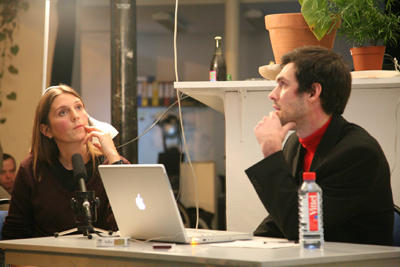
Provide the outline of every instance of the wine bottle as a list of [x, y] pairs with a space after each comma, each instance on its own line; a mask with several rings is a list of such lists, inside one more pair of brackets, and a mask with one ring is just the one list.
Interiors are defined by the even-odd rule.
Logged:
[[215, 37], [215, 49], [214, 54], [211, 61], [209, 77], [210, 81], [226, 81], [227, 75], [226, 67], [226, 63], [222, 52], [221, 41], [222, 43], [222, 39], [220, 36], [216, 36], [218, 37]]

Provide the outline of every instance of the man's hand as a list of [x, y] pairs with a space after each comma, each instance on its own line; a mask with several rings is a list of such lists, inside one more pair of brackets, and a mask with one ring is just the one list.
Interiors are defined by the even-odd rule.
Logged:
[[257, 125], [254, 130], [257, 139], [261, 147], [264, 157], [267, 157], [276, 152], [282, 149], [282, 143], [288, 132], [288, 131], [293, 129], [296, 125], [296, 123], [292, 122], [287, 123], [286, 125], [282, 126], [279, 118], [274, 111], [271, 111], [269, 115], [264, 117]]

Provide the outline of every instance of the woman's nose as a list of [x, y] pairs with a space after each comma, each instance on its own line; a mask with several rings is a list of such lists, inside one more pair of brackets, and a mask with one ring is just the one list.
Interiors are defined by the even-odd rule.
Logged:
[[79, 114], [76, 110], [72, 110], [71, 113], [71, 119], [74, 121], [79, 118]]

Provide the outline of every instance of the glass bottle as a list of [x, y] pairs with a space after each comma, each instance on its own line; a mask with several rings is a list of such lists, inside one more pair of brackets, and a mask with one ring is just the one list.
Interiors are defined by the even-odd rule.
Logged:
[[220, 36], [216, 36], [218, 37], [215, 37], [215, 49], [214, 54], [211, 61], [209, 77], [210, 81], [226, 81], [227, 75], [225, 59], [224, 58], [221, 45], [222, 39]]

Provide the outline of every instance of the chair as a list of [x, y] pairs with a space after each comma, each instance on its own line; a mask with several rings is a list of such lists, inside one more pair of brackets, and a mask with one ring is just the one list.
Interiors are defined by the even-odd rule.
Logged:
[[400, 208], [396, 205], [394, 205], [394, 222], [393, 239], [393, 245], [396, 246], [400, 247]]
[[[2, 238], [1, 233], [4, 222], [6, 217], [8, 213], [8, 211], [0, 211], [0, 241]], [[8, 204], [10, 203], [10, 199], [0, 199], [0, 205], [4, 204]]]

